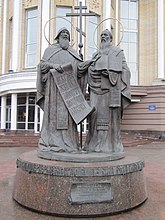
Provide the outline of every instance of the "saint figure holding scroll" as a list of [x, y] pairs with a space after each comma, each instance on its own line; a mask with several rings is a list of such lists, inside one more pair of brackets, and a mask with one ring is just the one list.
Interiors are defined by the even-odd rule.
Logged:
[[[38, 66], [37, 85], [37, 103], [41, 108], [44, 112], [43, 121], [41, 132], [41, 136], [39, 142], [39, 151], [42, 152], [74, 152], [78, 151], [78, 141], [77, 126], [70, 113], [68, 109], [70, 107], [71, 111], [76, 112], [76, 106], [74, 109], [75, 100], [80, 101], [78, 91], [76, 88], [77, 78], [77, 68], [78, 64], [82, 61], [77, 52], [69, 45], [70, 39], [70, 32], [65, 28], [59, 29], [59, 31], [55, 39], [57, 42], [46, 49], [44, 53], [43, 57]], [[67, 74], [65, 74], [65, 69], [62, 67], [66, 65]], [[74, 82], [69, 74], [74, 75]], [[80, 104], [77, 108], [77, 110], [82, 107]]]

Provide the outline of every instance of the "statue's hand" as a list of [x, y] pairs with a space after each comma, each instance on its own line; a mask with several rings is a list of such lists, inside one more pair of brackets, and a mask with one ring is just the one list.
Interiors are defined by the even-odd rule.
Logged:
[[46, 74], [42, 74], [42, 82], [44, 82], [44, 84], [47, 80], [47, 74], [45, 73]]
[[97, 55], [96, 57], [92, 58], [92, 62], [96, 62], [97, 60], [101, 58], [101, 55]]
[[107, 70], [103, 70], [105, 71], [102, 71], [102, 75], [106, 77], [110, 76], [109, 75], [109, 72]]
[[56, 67], [55, 66], [55, 70], [59, 72], [59, 73], [63, 73], [64, 71], [64, 69], [60, 66]]
[[101, 56], [97, 56], [91, 59], [86, 61], [87, 66], [89, 66], [97, 61]]
[[40, 65], [41, 69], [41, 72], [45, 74], [45, 73], [49, 72], [50, 68], [50, 66], [48, 62], [44, 62], [42, 61]]

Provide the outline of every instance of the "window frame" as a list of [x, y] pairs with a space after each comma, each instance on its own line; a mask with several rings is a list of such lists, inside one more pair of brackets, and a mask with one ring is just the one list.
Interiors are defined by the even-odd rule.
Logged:
[[[123, 44], [127, 44], [128, 46], [128, 51], [124, 51], [126, 55], [127, 54], [129, 55], [125, 57], [127, 58], [126, 59], [128, 66], [130, 65], [134, 65], [137, 67], [133, 69], [131, 68], [131, 73], [134, 73], [130, 75], [134, 76], [132, 77], [131, 78], [131, 85], [138, 85], [138, 75], [139, 77], [138, 68], [138, 6], [138, 0], [120, 0], [120, 3], [123, 2], [121, 1], [127, 1], [128, 3], [128, 18], [122, 18], [120, 13], [120, 18], [121, 24], [124, 20], [128, 22], [128, 27], [126, 28], [124, 28], [124, 32], [128, 34], [128, 40], [128, 41], [122, 41], [121, 43], [120, 47], [122, 48], [122, 43], [123, 42]], [[136, 61], [134, 62], [131, 61], [129, 57], [131, 57], [130, 54], [130, 49], [129, 45], [131, 44], [136, 44]], [[130, 6], [131, 2], [136, 2], [136, 11], [137, 9], [136, 15], [137, 13], [136, 19], [134, 18], [133, 20], [130, 16]], [[130, 21], [132, 21], [132, 20], [136, 21], [137, 25], [137, 28], [130, 28]], [[137, 35], [136, 38], [136, 42], [134, 42], [130, 41], [130, 37], [129, 35], [132, 34], [132, 33]], [[121, 5], [121, 4], [120, 5], [121, 8]]]
[[[36, 37], [35, 42], [29, 43], [28, 41], [27, 43], [28, 37], [28, 23], [29, 25], [28, 21], [31, 19], [36, 19], [36, 25], [38, 21], [38, 8], [36, 7], [31, 7], [33, 8], [29, 8], [25, 9], [25, 37], [24, 52], [25, 50], [24, 55], [24, 63], [25, 69], [32, 68], [36, 68], [37, 54], [37, 27], [35, 28], [36, 32]], [[35, 57], [35, 64], [29, 65], [28, 56], [30, 55], [34, 55]], [[36, 48], [34, 53], [29, 53], [28, 50], [28, 46], [33, 46], [31, 45], [35, 45]], [[28, 17], [28, 12], [30, 12], [31, 11], [36, 11], [36, 15], [31, 17]]]

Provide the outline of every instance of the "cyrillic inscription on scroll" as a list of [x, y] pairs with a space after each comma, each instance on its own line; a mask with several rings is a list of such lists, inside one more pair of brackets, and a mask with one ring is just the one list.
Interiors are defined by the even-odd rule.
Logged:
[[63, 73], [60, 73], [55, 70], [51, 70], [51, 72], [52, 74], [58, 89], [69, 112], [76, 124], [78, 124], [86, 118], [92, 111], [92, 109], [88, 104], [85, 99], [77, 81], [74, 76], [72, 66], [71, 64], [67, 64], [67, 65], [61, 67], [65, 70], [64, 71]]
[[71, 191], [70, 202], [73, 204], [94, 203], [96, 203], [109, 202], [113, 200], [112, 192], [111, 187], [111, 183], [106, 181], [106, 182], [101, 181], [101, 182], [83, 183], [73, 183], [71, 187]]

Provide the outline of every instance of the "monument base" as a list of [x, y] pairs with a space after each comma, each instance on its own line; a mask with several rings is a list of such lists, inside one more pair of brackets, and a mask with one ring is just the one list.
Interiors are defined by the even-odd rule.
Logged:
[[95, 162], [104, 162], [109, 161], [118, 160], [125, 157], [124, 152], [113, 153], [109, 153], [95, 152], [89, 153], [85, 151], [76, 152], [76, 153], [57, 152], [49, 151], [50, 152], [41, 151], [39, 148], [37, 154], [40, 158], [51, 160], [63, 161], [68, 162], [88, 163]]
[[84, 163], [60, 161], [54, 161], [42, 159], [37, 157], [37, 151], [32, 151], [22, 154], [17, 160], [17, 169], [14, 186], [13, 197], [17, 202], [24, 206], [39, 212], [42, 212], [56, 215], [67, 216], [81, 216], [86, 217], [112, 214], [133, 208], [144, 202], [147, 199], [146, 186], [143, 173], [144, 162], [138, 158], [127, 156], [124, 158], [119, 160], [107, 162], [100, 162]]

